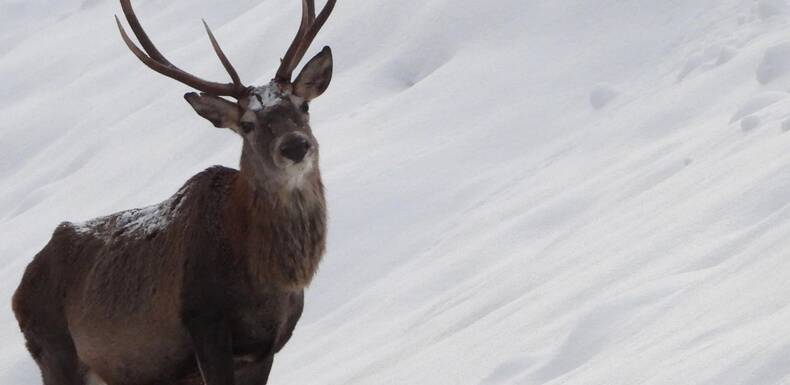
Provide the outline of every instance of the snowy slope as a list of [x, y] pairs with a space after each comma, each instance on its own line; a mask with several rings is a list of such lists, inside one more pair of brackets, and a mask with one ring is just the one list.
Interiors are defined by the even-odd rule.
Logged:
[[[413, 0], [391, 1], [342, 0], [313, 48], [332, 44], [337, 70], [330, 91], [312, 105], [313, 125], [322, 147], [322, 168], [329, 195], [331, 235], [323, 267], [308, 294], [307, 310], [293, 340], [276, 359], [271, 384], [662, 384], [759, 385], [790, 384], [790, 150], [790, 7], [782, 0], [571, 0], [541, 1]], [[0, 297], [7, 304], [24, 268], [61, 220], [81, 220], [166, 199], [193, 173], [213, 164], [236, 165], [241, 142], [197, 117], [180, 96], [189, 90], [144, 68], [123, 46], [111, 16], [120, 9], [114, 0], [0, 0]], [[205, 16], [246, 82], [264, 83], [270, 78], [297, 25], [299, 2], [286, 0], [136, 0], [138, 13], [157, 44], [175, 63], [211, 79], [225, 78], [198, 21]], [[0, 384], [38, 384], [38, 371], [26, 353], [8, 305], [0, 314]]]

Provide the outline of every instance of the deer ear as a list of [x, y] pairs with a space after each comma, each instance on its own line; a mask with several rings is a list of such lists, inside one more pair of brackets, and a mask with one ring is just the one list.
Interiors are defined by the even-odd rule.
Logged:
[[307, 63], [299, 75], [293, 83], [294, 94], [308, 101], [320, 96], [328, 87], [332, 78], [333, 68], [333, 61], [331, 49], [327, 46], [317, 55]]
[[211, 122], [215, 127], [222, 128], [228, 128], [238, 132], [240, 123], [241, 110], [237, 104], [216, 96], [205, 94], [206, 93], [199, 94], [192, 92], [184, 95], [187, 101], [195, 110], [198, 114]]

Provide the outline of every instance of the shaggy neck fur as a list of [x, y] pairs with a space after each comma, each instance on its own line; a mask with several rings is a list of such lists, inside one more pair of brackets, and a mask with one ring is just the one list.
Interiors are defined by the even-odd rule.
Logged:
[[301, 290], [310, 284], [325, 249], [326, 227], [326, 209], [323, 188], [317, 167], [303, 176], [304, 180], [297, 184], [281, 181], [260, 181], [255, 178], [255, 174], [243, 155], [240, 174], [234, 183], [231, 195], [228, 225], [238, 229], [239, 239], [231, 240], [237, 245], [246, 245], [238, 248], [237, 252], [246, 258], [253, 282], [266, 287], [274, 285], [279, 289], [292, 290]]

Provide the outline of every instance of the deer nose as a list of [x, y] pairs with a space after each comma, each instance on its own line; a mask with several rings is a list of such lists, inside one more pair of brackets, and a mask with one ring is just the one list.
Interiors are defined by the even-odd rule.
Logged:
[[295, 163], [300, 163], [304, 158], [306, 154], [310, 148], [310, 143], [305, 139], [301, 137], [295, 137], [285, 141], [280, 147], [280, 151], [282, 155], [286, 158], [291, 160]]

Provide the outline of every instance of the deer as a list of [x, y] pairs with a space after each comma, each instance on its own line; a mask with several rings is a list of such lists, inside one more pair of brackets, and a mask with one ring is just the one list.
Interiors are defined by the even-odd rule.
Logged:
[[290, 339], [304, 308], [304, 291], [313, 279], [326, 248], [327, 221], [324, 189], [319, 168], [319, 146], [310, 126], [309, 103], [326, 91], [333, 75], [332, 49], [325, 47], [306, 64], [295, 79], [291, 76], [333, 10], [337, 0], [328, 0], [317, 16], [314, 0], [302, 0], [300, 27], [280, 63], [274, 78], [265, 86], [245, 86], [204, 19], [204, 25], [213, 49], [233, 82], [227, 83], [207, 81], [180, 69], [165, 58], [144, 31], [129, 0], [120, 0], [122, 10], [142, 50], [129, 36], [117, 14], [115, 19], [123, 41], [135, 56], [151, 70], [198, 90], [184, 96], [196, 113], [217, 127], [231, 130], [243, 138], [239, 170], [215, 165], [193, 176], [171, 198], [152, 206], [128, 210], [80, 223], [64, 222], [58, 225], [48, 243], [28, 264], [11, 304], [28, 349], [39, 368], [44, 385], [80, 385], [99, 383], [114, 385], [266, 385], [276, 355]]

